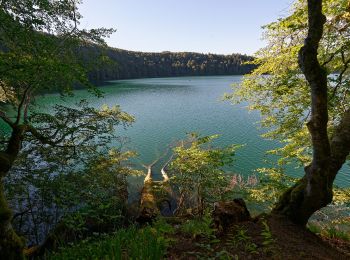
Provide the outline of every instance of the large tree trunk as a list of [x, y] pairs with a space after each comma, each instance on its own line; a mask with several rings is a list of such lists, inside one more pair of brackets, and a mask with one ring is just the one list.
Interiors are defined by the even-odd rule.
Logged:
[[0, 192], [0, 259], [23, 259], [23, 242], [17, 235], [13, 229], [11, 224], [12, 216], [12, 212], [9, 207], [4, 195], [3, 185], [3, 181], [1, 177]]
[[287, 190], [282, 196], [272, 212], [285, 215], [292, 221], [298, 224], [305, 225], [312, 214], [316, 211], [330, 203], [333, 197], [332, 188], [335, 177], [337, 173], [345, 161], [350, 149], [350, 112], [344, 113], [342, 121], [336, 130], [330, 143], [327, 130], [328, 116], [327, 83], [327, 76], [325, 72], [318, 62], [317, 55], [318, 46], [323, 34], [323, 26], [326, 21], [325, 17], [322, 13], [322, 0], [308, 0], [308, 34], [303, 47], [299, 50], [299, 65], [309, 84], [311, 93], [311, 118], [307, 125], [312, 138], [313, 156], [312, 163], [305, 168], [305, 176], [292, 187]]
[[5, 197], [3, 182], [4, 177], [6, 176], [8, 172], [11, 168], [20, 150], [21, 144], [25, 130], [25, 126], [14, 126], [12, 130], [12, 134], [6, 151], [0, 152], [0, 259], [23, 259], [23, 251], [24, 245], [23, 241], [19, 238], [13, 229], [11, 224], [12, 216], [12, 212], [9, 207]]
[[306, 175], [293, 186], [286, 191], [282, 196], [279, 201], [275, 206], [272, 213], [285, 215], [293, 222], [301, 225], [305, 225], [312, 214], [332, 201], [332, 182], [327, 180], [327, 177], [320, 173], [313, 171], [308, 167], [306, 170]]
[[331, 153], [327, 130], [328, 116], [327, 83], [327, 77], [320, 65], [317, 58], [317, 54], [318, 46], [323, 34], [323, 26], [326, 20], [322, 12], [322, 0], [308, 0], [308, 34], [303, 46], [299, 52], [299, 65], [309, 84], [311, 93], [311, 118], [307, 125], [312, 138], [313, 154], [313, 158], [312, 163], [305, 168], [305, 176], [292, 187], [284, 193], [272, 212], [285, 215], [294, 222], [302, 225], [306, 224], [309, 218], [314, 212], [330, 203], [332, 199], [332, 182], [329, 178], [329, 169]]

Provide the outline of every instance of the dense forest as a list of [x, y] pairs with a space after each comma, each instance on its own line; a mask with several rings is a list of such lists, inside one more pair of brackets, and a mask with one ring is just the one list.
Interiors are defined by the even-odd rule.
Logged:
[[224, 55], [195, 53], [193, 52], [163, 52], [159, 53], [137, 52], [111, 48], [107, 48], [106, 53], [111, 62], [93, 70], [89, 75], [90, 80], [95, 83], [99, 83], [108, 80], [156, 77], [192, 76], [215, 75], [241, 75], [249, 73], [255, 66], [251, 64], [243, 64], [253, 58], [248, 56], [239, 54]]

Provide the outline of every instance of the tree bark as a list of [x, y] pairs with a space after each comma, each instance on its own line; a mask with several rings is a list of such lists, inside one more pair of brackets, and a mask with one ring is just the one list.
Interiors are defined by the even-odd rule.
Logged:
[[311, 93], [311, 118], [307, 125], [312, 138], [313, 156], [312, 163], [305, 168], [305, 176], [292, 187], [284, 193], [272, 212], [285, 215], [294, 222], [302, 225], [306, 224], [309, 218], [314, 212], [330, 203], [332, 199], [332, 181], [329, 180], [329, 169], [331, 152], [327, 129], [328, 117], [327, 82], [327, 77], [325, 72], [320, 65], [317, 58], [317, 54], [318, 46], [323, 34], [323, 26], [326, 20], [322, 12], [322, 0], [308, 0], [308, 34], [303, 46], [299, 52], [299, 65], [309, 84]]
[[0, 153], [0, 259], [23, 259], [23, 252], [24, 244], [22, 240], [16, 233], [13, 228], [11, 224], [12, 216], [12, 212], [8, 205], [6, 200], [4, 191], [3, 180], [11, 168], [20, 150], [22, 141], [23, 141], [23, 136], [25, 132], [25, 127], [21, 125], [17, 125], [12, 127], [12, 133], [6, 150], [1, 152]]
[[0, 191], [0, 259], [23, 259], [23, 246], [24, 248], [23, 242], [15, 232], [12, 227], [11, 222], [12, 217], [12, 213], [5, 198], [3, 186], [3, 178], [1, 178]]
[[313, 156], [312, 163], [305, 168], [305, 173], [304, 177], [282, 195], [272, 212], [286, 216], [293, 222], [301, 225], [305, 225], [312, 214], [331, 202], [333, 196], [332, 189], [334, 180], [337, 173], [344, 163], [350, 151], [350, 112], [345, 113], [330, 142], [327, 129], [328, 117], [327, 82], [327, 75], [317, 59], [317, 51], [323, 32], [323, 26], [326, 21], [326, 17], [322, 13], [322, 0], [308, 0], [308, 34], [303, 46], [299, 52], [299, 65], [310, 87], [311, 97], [311, 118], [307, 125], [312, 139]]
[[342, 119], [340, 123], [336, 129], [331, 139], [331, 150], [330, 173], [330, 177], [332, 181], [333, 181], [337, 173], [341, 168], [345, 162], [349, 154], [350, 150], [350, 109], [343, 114]]

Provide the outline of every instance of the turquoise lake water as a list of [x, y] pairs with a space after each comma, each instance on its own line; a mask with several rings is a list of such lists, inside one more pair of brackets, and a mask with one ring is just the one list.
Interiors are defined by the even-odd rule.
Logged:
[[[131, 138], [126, 147], [137, 151], [139, 156], [134, 162], [137, 168], [142, 164], [150, 163], [166, 151], [168, 145], [186, 137], [186, 133], [197, 132], [203, 135], [219, 134], [220, 136], [214, 144], [218, 145], [243, 144], [244, 146], [237, 151], [234, 164], [228, 171], [245, 175], [254, 174], [256, 168], [263, 167], [269, 167], [276, 158], [266, 155], [265, 151], [279, 146], [277, 142], [263, 139], [259, 136], [265, 131], [259, 128], [259, 122], [260, 116], [258, 112], [249, 112], [244, 104], [233, 105], [228, 101], [222, 101], [224, 93], [231, 92], [231, 84], [241, 82], [242, 76], [212, 76], [208, 77], [188, 77], [145, 79], [115, 81], [103, 87], [104, 97], [99, 99], [89, 96], [87, 91], [83, 90], [76, 91], [74, 99], [70, 99], [66, 101], [72, 103], [81, 98], [87, 99], [92, 105], [99, 107], [103, 104], [114, 105], [119, 104], [122, 109], [135, 117], [137, 121], [126, 130], [118, 129], [121, 135]], [[337, 178], [336, 183], [341, 186], [349, 186], [350, 179], [343, 169]], [[39, 103], [48, 105], [59, 102], [58, 95], [45, 95]], [[303, 170], [290, 167], [286, 171], [293, 176], [302, 176]], [[155, 166], [156, 177], [160, 178], [159, 171], [166, 157]]]

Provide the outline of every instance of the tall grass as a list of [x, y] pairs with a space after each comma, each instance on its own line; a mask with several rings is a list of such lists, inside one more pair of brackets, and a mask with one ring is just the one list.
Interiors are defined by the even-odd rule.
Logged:
[[70, 259], [111, 259], [115, 260], [124, 259], [137, 259], [154, 260], [163, 259], [169, 242], [164, 237], [161, 232], [157, 231], [157, 229], [151, 227], [147, 227], [142, 229], [138, 229], [133, 226], [126, 229], [121, 229], [114, 234], [107, 237], [82, 242], [74, 246], [63, 248], [58, 252], [47, 256], [46, 259], [63, 259], [61, 260]]

